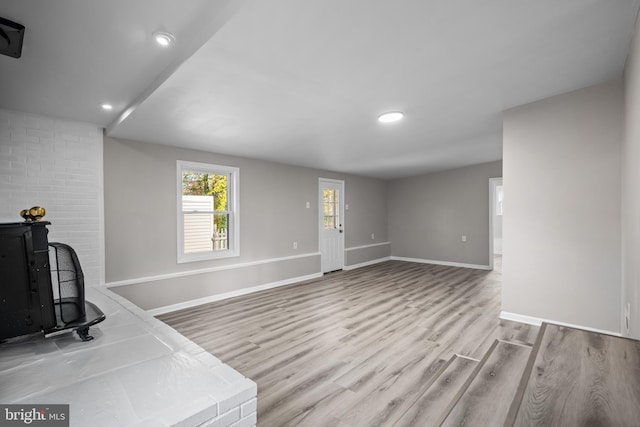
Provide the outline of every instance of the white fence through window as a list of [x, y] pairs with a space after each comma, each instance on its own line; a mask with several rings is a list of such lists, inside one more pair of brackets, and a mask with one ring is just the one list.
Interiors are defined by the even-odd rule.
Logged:
[[189, 253], [206, 252], [214, 250], [227, 250], [228, 237], [226, 229], [218, 229], [214, 222], [214, 200], [213, 196], [188, 195], [183, 195], [182, 201], [184, 221], [184, 252]]
[[212, 240], [213, 242], [213, 250], [226, 250], [228, 241], [227, 230], [224, 229], [220, 230], [214, 226], [214, 232]]

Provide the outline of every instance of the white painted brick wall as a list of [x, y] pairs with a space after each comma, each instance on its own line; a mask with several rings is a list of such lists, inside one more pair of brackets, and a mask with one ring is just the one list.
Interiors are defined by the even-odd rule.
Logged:
[[[213, 393], [212, 397], [217, 400], [218, 416], [200, 425], [199, 427], [250, 427], [256, 425], [257, 417], [257, 387], [256, 383], [237, 374], [238, 376], [221, 375], [221, 371], [214, 370], [215, 373], [232, 381], [230, 387], [222, 391], [220, 397]], [[221, 365], [230, 369], [226, 365]]]
[[198, 425], [198, 427], [252, 427], [257, 425], [257, 414], [255, 411], [245, 416], [240, 416], [240, 408], [236, 407], [221, 415], [215, 418]]
[[250, 400], [247, 402], [241, 405], [241, 417], [245, 417], [249, 416], [257, 411], [257, 399], [253, 398], [255, 399]]
[[102, 128], [90, 124], [74, 122], [14, 111], [0, 109], [0, 222], [22, 222], [19, 211], [37, 205], [45, 207], [47, 211], [45, 219], [53, 223], [49, 228], [49, 240], [67, 243], [77, 251], [85, 276], [85, 285], [90, 286], [100, 284], [103, 279], [102, 190], [102, 157], [103, 137]]
[[257, 423], [257, 414], [258, 413], [254, 412], [250, 415], [246, 416], [230, 426], [228, 427], [255, 427]]

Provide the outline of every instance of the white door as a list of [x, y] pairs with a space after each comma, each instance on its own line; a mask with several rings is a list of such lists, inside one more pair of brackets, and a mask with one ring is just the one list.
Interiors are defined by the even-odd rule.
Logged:
[[322, 261], [322, 273], [343, 269], [344, 264], [344, 181], [319, 178], [319, 243]]

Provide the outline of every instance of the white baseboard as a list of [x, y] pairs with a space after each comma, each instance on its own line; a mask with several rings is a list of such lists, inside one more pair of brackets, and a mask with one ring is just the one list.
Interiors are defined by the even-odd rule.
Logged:
[[322, 277], [323, 273], [312, 273], [314, 274], [287, 279], [281, 281], [269, 283], [248, 288], [245, 288], [234, 291], [209, 296], [179, 303], [148, 310], [146, 312], [153, 316], [155, 316], [171, 312], [204, 304], [244, 295], [260, 291], [279, 287], [295, 283]]
[[390, 258], [391, 260], [400, 261], [430, 264], [447, 266], [467, 268], [485, 270], [492, 270], [492, 267], [489, 265], [484, 265], [470, 264], [454, 262], [441, 261], [413, 258], [391, 256]]
[[[276, 282], [269, 283], [225, 293], [213, 295], [153, 309], [147, 310], [148, 313], [154, 316], [196, 306], [265, 290], [322, 277], [323, 273], [319, 272], [308, 275], [291, 278]], [[301, 255], [271, 259], [254, 262], [224, 266], [148, 277], [144, 277], [116, 282], [106, 283], [107, 288], [130, 285], [152, 281], [209, 273], [216, 271], [248, 267], [254, 265], [290, 260], [319, 255], [319, 252]], [[469, 268], [487, 270], [491, 270], [490, 266], [428, 260], [420, 259], [389, 256], [378, 259], [343, 267], [343, 270], [351, 270], [391, 260]], [[388, 243], [382, 243], [371, 246], [383, 245]]]
[[385, 257], [373, 260], [367, 261], [362, 263], [345, 266], [344, 265], [343, 270], [352, 270], [363, 267], [383, 262], [388, 261], [392, 258], [389, 256], [390, 257]]
[[244, 268], [265, 264], [280, 262], [315, 256], [322, 256], [319, 252], [276, 258], [266, 259], [236, 264], [226, 265], [200, 269], [171, 273], [167, 273], [153, 276], [141, 277], [106, 283], [105, 286], [109, 288], [149, 282], [154, 281], [166, 280], [176, 278], [228, 270]]
[[501, 319], [539, 326], [544, 322], [572, 328], [584, 330], [597, 333], [611, 335], [621, 337], [622, 333], [593, 328], [585, 326], [563, 322], [524, 315], [509, 312], [501, 311], [500, 316]]

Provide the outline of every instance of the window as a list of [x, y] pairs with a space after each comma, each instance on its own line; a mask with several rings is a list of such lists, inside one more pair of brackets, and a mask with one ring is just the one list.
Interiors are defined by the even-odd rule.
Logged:
[[324, 189], [323, 194], [324, 202], [324, 206], [323, 210], [324, 214], [324, 229], [338, 229], [340, 224], [339, 211], [339, 201], [340, 199], [339, 194], [339, 190], [335, 189]]
[[178, 181], [178, 263], [239, 256], [239, 227], [238, 194], [239, 168], [182, 161], [177, 161]]

